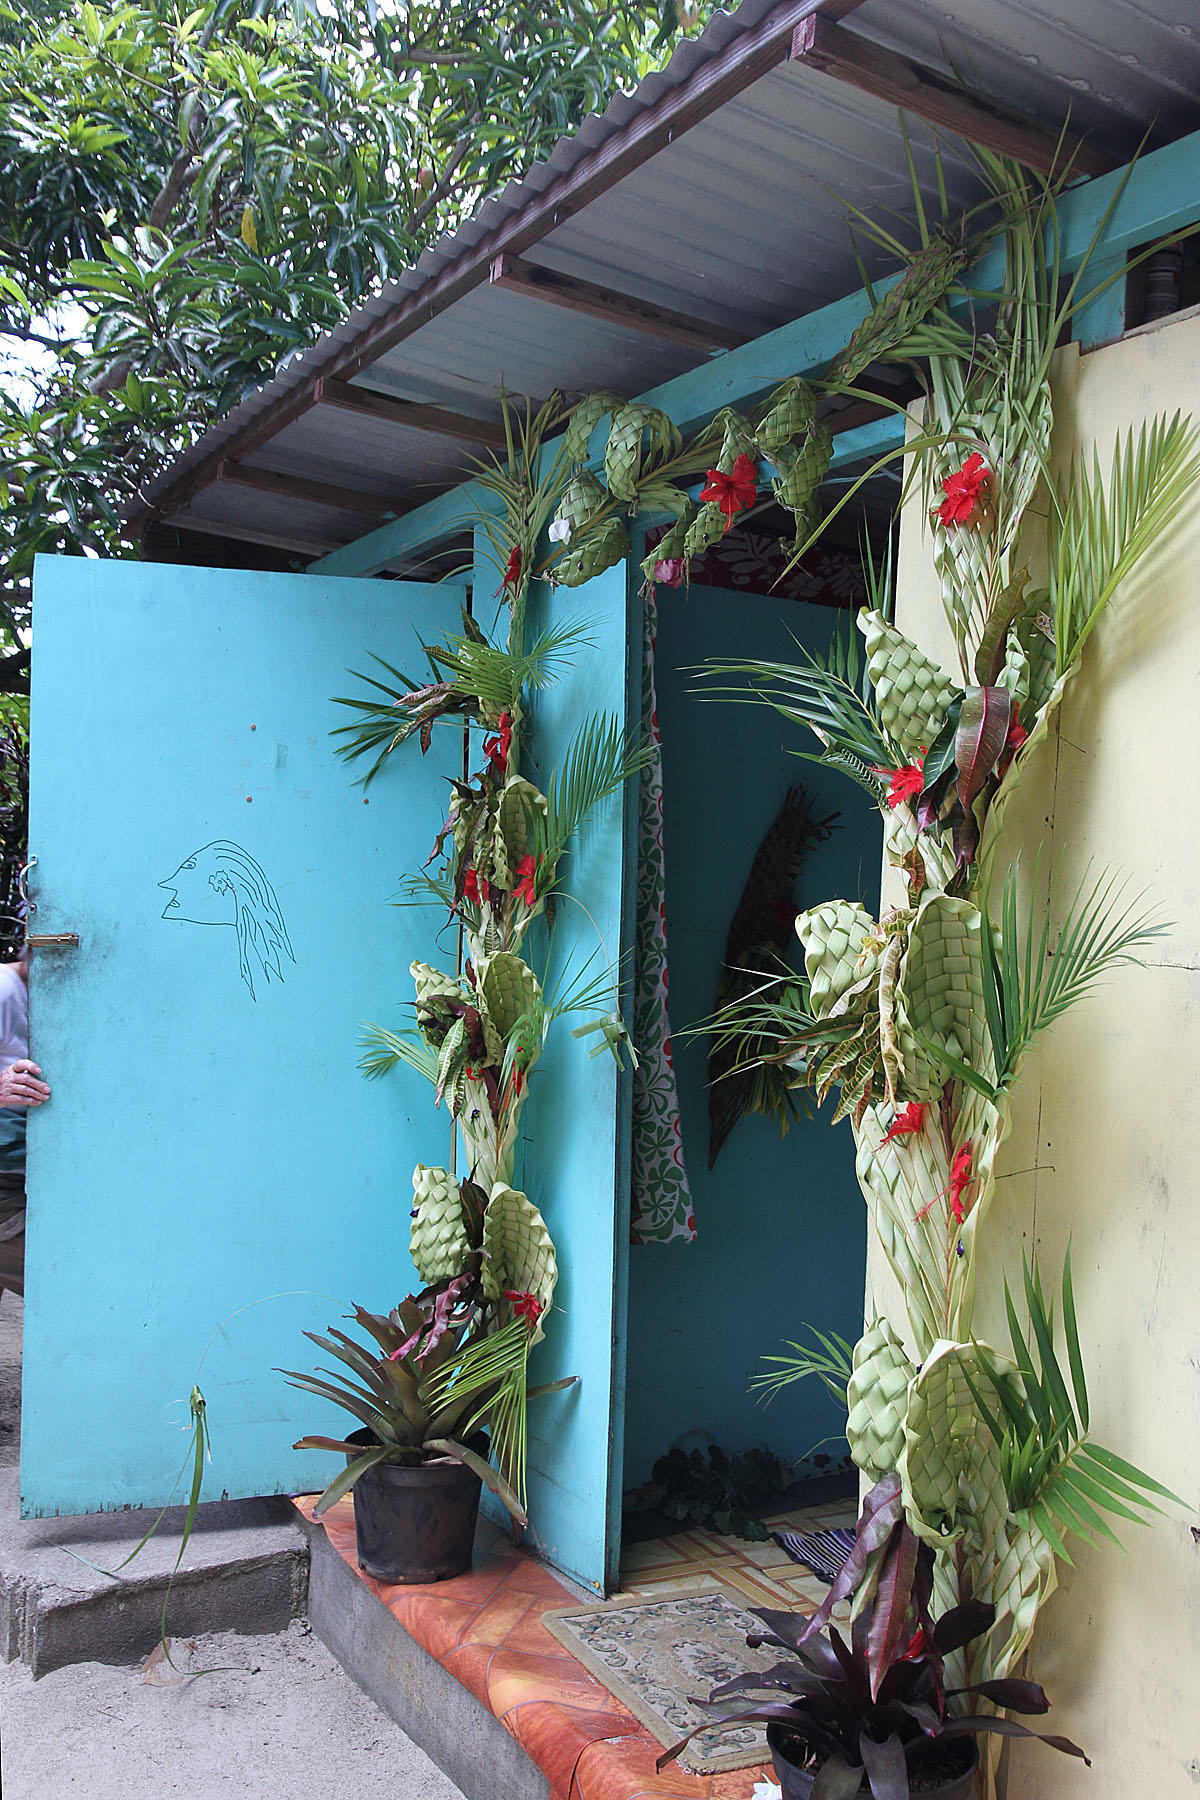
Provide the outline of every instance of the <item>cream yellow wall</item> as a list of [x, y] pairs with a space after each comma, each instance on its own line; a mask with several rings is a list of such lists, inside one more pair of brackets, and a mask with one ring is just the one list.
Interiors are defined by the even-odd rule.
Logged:
[[[1001, 1270], [1019, 1278], [1022, 1249], [1036, 1248], [1046, 1276], [1056, 1275], [1069, 1237], [1096, 1439], [1156, 1475], [1191, 1504], [1146, 1529], [1123, 1527], [1127, 1551], [1080, 1546], [1040, 1621], [1027, 1671], [1044, 1683], [1055, 1705], [1046, 1725], [1076, 1738], [1093, 1758], [1092, 1770], [1035, 1745], [1014, 1751], [1008, 1773], [1007, 1800], [1193, 1800], [1200, 1794], [1200, 1540], [1200, 1363], [1200, 490], [1151, 562], [1119, 594], [1087, 648], [1050, 740], [1025, 773], [1022, 812], [1009, 841], [1029, 860], [1040, 839], [1063, 891], [1072, 891], [1087, 866], [1120, 869], [1172, 925], [1170, 932], [1047, 1033], [1024, 1067], [981, 1273], [978, 1330], [1003, 1343], [996, 1315]], [[1200, 419], [1200, 316], [1189, 315], [1137, 333], [1085, 356], [1065, 351], [1055, 374], [1055, 459], [1095, 443], [1106, 465], [1117, 432], [1179, 407]], [[912, 502], [902, 526], [897, 623], [953, 667], [918, 502]], [[876, 1251], [868, 1264], [868, 1314], [891, 1280]]]

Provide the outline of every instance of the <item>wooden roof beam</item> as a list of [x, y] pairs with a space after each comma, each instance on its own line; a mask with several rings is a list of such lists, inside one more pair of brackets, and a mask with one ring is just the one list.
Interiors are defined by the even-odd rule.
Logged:
[[313, 404], [329, 406], [361, 418], [499, 449], [508, 447], [502, 424], [450, 411], [441, 407], [412, 402], [330, 377], [321, 377], [313, 384], [312, 397]]
[[792, 59], [996, 152], [1012, 158], [1045, 175], [1069, 166], [1074, 174], [1092, 177], [1109, 172], [1115, 165], [1114, 160], [1079, 137], [1052, 131], [1010, 108], [962, 86], [953, 75], [930, 69], [845, 29], [830, 18], [814, 13], [799, 22], [793, 35]]
[[490, 272], [490, 284], [502, 290], [530, 296], [624, 329], [676, 344], [705, 355], [714, 350], [734, 348], [748, 341], [746, 334], [715, 325], [652, 303], [626, 296], [597, 284], [542, 267], [513, 254], [501, 253], [493, 259]]
[[376, 519], [396, 511], [395, 504], [388, 498], [303, 477], [284, 474], [225, 459], [218, 465], [216, 476], [218, 481], [261, 493], [323, 507], [360, 513]]

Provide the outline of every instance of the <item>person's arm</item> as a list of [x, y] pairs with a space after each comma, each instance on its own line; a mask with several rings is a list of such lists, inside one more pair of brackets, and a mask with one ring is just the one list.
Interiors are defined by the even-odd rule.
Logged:
[[37, 1064], [28, 1059], [19, 1059], [0, 1072], [0, 1108], [23, 1108], [36, 1107], [49, 1099], [51, 1090], [45, 1082], [37, 1078], [43, 1073]]

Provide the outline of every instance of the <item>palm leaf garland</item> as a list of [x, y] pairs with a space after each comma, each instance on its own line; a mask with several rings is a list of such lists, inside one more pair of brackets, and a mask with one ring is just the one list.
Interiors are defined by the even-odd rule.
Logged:
[[[943, 195], [940, 215], [927, 220], [913, 174], [921, 249], [912, 270], [884, 295], [829, 378], [855, 378], [870, 356], [923, 356], [926, 409], [904, 495], [923, 490], [945, 614], [958, 650], [958, 678], [947, 678], [892, 622], [889, 571], [872, 568], [866, 668], [850, 635], [839, 633], [823, 657], [800, 648], [791, 663], [727, 659], [707, 665], [696, 678], [705, 698], [766, 705], [817, 741], [798, 753], [846, 772], [881, 805], [888, 859], [906, 881], [908, 906], [875, 922], [855, 903], [835, 901], [801, 916], [806, 975], [764, 965], [701, 1026], [739, 1080], [765, 1070], [821, 1099], [839, 1089], [835, 1117], [850, 1115], [870, 1223], [905, 1295], [909, 1348], [886, 1319], [864, 1334], [853, 1355], [850, 1449], [873, 1480], [898, 1467], [912, 1527], [937, 1547], [935, 1580], [947, 1605], [974, 1593], [995, 1603], [997, 1627], [972, 1654], [971, 1680], [1004, 1673], [1023, 1652], [1073, 1537], [1111, 1537], [1175, 1499], [1161, 1483], [1094, 1441], [1068, 1255], [1053, 1305], [1031, 1260], [1024, 1267], [1025, 1324], [1006, 1288], [1011, 1358], [972, 1337], [976, 1269], [1009, 1116], [1008, 1094], [1031, 1042], [1164, 929], [1114, 876], [1088, 872], [1066, 899], [1021, 906], [1021, 865], [1011, 860], [990, 917], [986, 894], [1009, 801], [1106, 605], [1150, 555], [1200, 479], [1200, 441], [1190, 420], [1159, 417], [1122, 434], [1106, 467], [1094, 450], [1056, 478], [1050, 470], [1051, 360], [1073, 313], [1091, 297], [1083, 268], [1063, 278], [1054, 198], [1066, 170], [1046, 180], [986, 151], [974, 153], [990, 196], [965, 227], [953, 228]], [[755, 1384], [764, 1393], [815, 1373], [830, 1392], [845, 1392], [845, 1346], [820, 1333], [771, 1360]], [[969, 254], [991, 232], [1005, 251], [1002, 289], [969, 295]], [[1046, 586], [1030, 581], [1042, 558], [1034, 514], [1049, 514]], [[899, 241], [861, 219], [876, 244], [901, 255]], [[975, 316], [954, 312], [969, 297]]]
[[[508, 632], [487, 631], [466, 611], [459, 629], [421, 647], [431, 676], [422, 686], [379, 657], [361, 695], [339, 699], [357, 718], [335, 732], [339, 752], [349, 760], [371, 757], [366, 782], [414, 735], [424, 753], [440, 720], [484, 729], [483, 741], [466, 739], [483, 766], [451, 780], [448, 816], [424, 867], [405, 878], [397, 903], [433, 905], [466, 941], [459, 974], [414, 962], [415, 1030], [365, 1027], [360, 1068], [375, 1079], [402, 1067], [425, 1077], [458, 1124], [467, 1179], [419, 1166], [414, 1177], [413, 1257], [428, 1285], [388, 1315], [357, 1314], [384, 1352], [374, 1359], [336, 1332], [323, 1342], [359, 1379], [340, 1383], [321, 1372], [295, 1379], [307, 1391], [339, 1402], [374, 1431], [378, 1441], [325, 1491], [323, 1507], [378, 1459], [446, 1455], [475, 1470], [523, 1525], [529, 1353], [541, 1337], [557, 1271], [553, 1245], [535, 1204], [511, 1186], [521, 1114], [549, 1028], [564, 1012], [600, 1011], [601, 1045], [619, 1060], [625, 1036], [608, 953], [560, 970], [549, 999], [522, 951], [523, 940], [562, 880], [562, 859], [593, 813], [642, 767], [648, 751], [628, 745], [619, 720], [601, 715], [584, 721], [544, 794], [519, 773], [521, 733], [536, 699], [592, 641], [586, 620], [564, 620], [526, 642], [525, 607], [538, 545], [554, 511], [566, 469], [562, 447], [546, 451], [543, 440], [561, 416], [557, 397], [539, 409], [503, 404], [508, 456], [480, 465], [475, 484], [485, 499], [479, 528], [500, 572], [497, 616], [508, 610]], [[649, 468], [674, 447], [643, 419], [636, 453]], [[491, 1465], [466, 1440], [485, 1424], [491, 1433]]]
[[[792, 938], [795, 915], [794, 891], [810, 848], [830, 837], [837, 815], [819, 819], [812, 817], [803, 789], [791, 787], [757, 851], [727, 935], [723, 970], [718, 986], [716, 1011], [756, 986], [760, 978], [756, 971], [786, 959], [782, 956]], [[783, 1133], [797, 1113], [797, 1089], [776, 1064], [754, 1062], [754, 1045], [714, 1041], [708, 1059], [708, 1093], [710, 1128], [708, 1163], [710, 1170], [736, 1122], [748, 1111], [776, 1118]]]

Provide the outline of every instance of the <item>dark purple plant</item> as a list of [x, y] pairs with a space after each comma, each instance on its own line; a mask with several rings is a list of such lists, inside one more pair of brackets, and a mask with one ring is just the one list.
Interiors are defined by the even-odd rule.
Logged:
[[[1012, 1713], [1044, 1714], [1050, 1705], [1039, 1683], [1008, 1677], [947, 1689], [944, 1659], [984, 1634], [995, 1621], [995, 1607], [973, 1598], [933, 1619], [930, 1612], [933, 1575], [933, 1547], [917, 1539], [904, 1519], [898, 1476], [888, 1475], [866, 1496], [851, 1556], [815, 1616], [753, 1609], [767, 1629], [746, 1639], [751, 1649], [764, 1645], [790, 1651], [793, 1659], [734, 1677], [711, 1691], [709, 1706], [738, 1695], [763, 1694], [750, 1707], [706, 1718], [658, 1760], [659, 1769], [675, 1758], [697, 1732], [721, 1724], [761, 1723], [778, 1727], [796, 1764], [821, 1771], [813, 1800], [852, 1800], [865, 1785], [873, 1800], [910, 1800], [910, 1782], [937, 1744], [983, 1733], [1034, 1738], [1089, 1762], [1083, 1751], [1066, 1737], [1041, 1734], [999, 1714], [950, 1711], [950, 1701], [983, 1700]], [[856, 1608], [848, 1643], [829, 1621], [835, 1604], [854, 1595]]]

